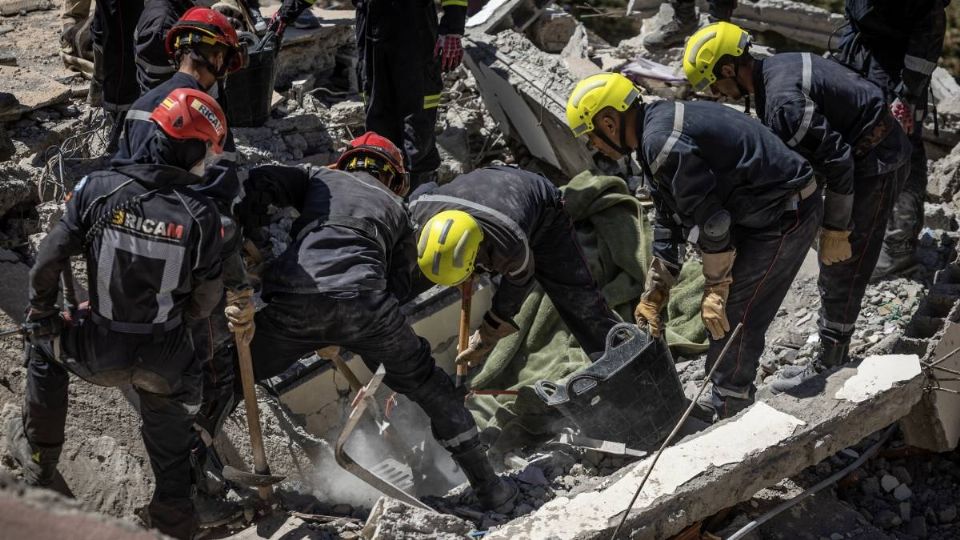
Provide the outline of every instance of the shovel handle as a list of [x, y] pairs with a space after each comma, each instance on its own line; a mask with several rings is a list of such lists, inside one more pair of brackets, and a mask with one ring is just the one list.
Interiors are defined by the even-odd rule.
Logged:
[[[473, 284], [474, 280], [472, 276], [460, 285], [461, 299], [461, 306], [459, 323], [458, 344], [458, 354], [467, 349], [469, 345], [469, 335], [470, 319], [473, 291]], [[468, 365], [458, 363], [456, 367], [456, 387], [461, 387], [465, 384], [469, 369]]]
[[[255, 472], [260, 475], [269, 475], [270, 471], [267, 463], [254, 384], [254, 374], [249, 343], [244, 339], [240, 333], [234, 333], [237, 348], [245, 408], [253, 455]], [[272, 492], [272, 486], [260, 486], [258, 490], [261, 500], [268, 500]]]

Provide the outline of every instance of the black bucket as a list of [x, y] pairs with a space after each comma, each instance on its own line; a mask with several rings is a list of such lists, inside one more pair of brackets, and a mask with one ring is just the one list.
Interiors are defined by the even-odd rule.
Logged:
[[656, 445], [668, 435], [684, 411], [686, 401], [671, 354], [663, 340], [653, 338], [632, 324], [622, 323], [613, 327], [607, 337], [605, 354], [594, 363], [570, 375], [562, 382], [540, 381], [534, 385], [535, 392], [549, 408], [558, 410], [578, 428], [581, 434], [593, 438], [623, 443], [633, 447], [644, 448]]
[[275, 39], [271, 39], [262, 49], [250, 48], [248, 65], [241, 70], [231, 74], [227, 78], [225, 87], [226, 101], [226, 113], [229, 127], [260, 127], [269, 119], [274, 84], [277, 73], [277, 61], [279, 45]]

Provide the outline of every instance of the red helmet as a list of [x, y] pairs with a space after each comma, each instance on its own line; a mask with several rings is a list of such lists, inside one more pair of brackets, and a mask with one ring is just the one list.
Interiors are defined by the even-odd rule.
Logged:
[[227, 131], [227, 125], [225, 115], [215, 99], [204, 92], [194, 89], [180, 88], [172, 91], [151, 113], [150, 119], [156, 123], [168, 137], [179, 140], [198, 140], [203, 142], [216, 154], [222, 153]]
[[336, 168], [343, 170], [365, 170], [376, 174], [389, 189], [400, 197], [404, 197], [409, 192], [410, 186], [409, 176], [404, 166], [403, 154], [390, 140], [374, 132], [370, 131], [351, 141], [347, 150], [343, 152], [336, 162]]
[[219, 44], [227, 47], [228, 51], [225, 63], [226, 73], [231, 73], [243, 68], [246, 60], [245, 48], [241, 46], [236, 31], [225, 16], [219, 12], [212, 9], [200, 7], [192, 7], [170, 28], [165, 39], [165, 48], [168, 56], [173, 57], [177, 49], [185, 46], [202, 43], [209, 45], [215, 45]]

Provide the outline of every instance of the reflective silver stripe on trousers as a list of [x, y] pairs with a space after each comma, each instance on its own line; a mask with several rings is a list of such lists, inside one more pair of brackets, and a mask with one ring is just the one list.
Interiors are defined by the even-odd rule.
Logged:
[[447, 449], [453, 448], [470, 440], [478, 436], [479, 432], [478, 427], [474, 426], [467, 431], [447, 440], [438, 440], [440, 445]]
[[852, 332], [855, 328], [855, 323], [850, 323], [848, 324], [830, 321], [824, 317], [821, 316], [820, 323], [824, 328], [837, 331], [846, 334]]
[[909, 70], [930, 76], [937, 66], [936, 62], [932, 62], [922, 58], [909, 55], [905, 55], [904, 60], [904, 66]]
[[504, 214], [492, 208], [469, 201], [464, 199], [442, 195], [424, 195], [410, 204], [411, 209], [417, 204], [421, 202], [430, 202], [451, 203], [467, 207], [480, 212], [488, 214], [500, 221], [517, 236], [521, 239], [524, 249], [524, 259], [520, 267], [508, 274], [510, 276], [515, 276], [524, 272], [528, 267], [531, 254], [528, 240], [524, 232], [517, 223]]
[[680, 136], [682, 135], [684, 115], [684, 105], [679, 102], [675, 102], [673, 130], [669, 137], [651, 165], [651, 173], [655, 175], [668, 157]]
[[103, 230], [97, 275], [97, 288], [100, 313], [106, 317], [113, 317], [113, 305], [110, 288], [114, 277], [113, 273], [116, 261], [116, 252], [121, 251], [163, 262], [163, 271], [159, 290], [156, 297], [157, 303], [157, 313], [152, 322], [156, 324], [166, 322], [173, 305], [172, 293], [178, 285], [186, 248], [179, 245], [140, 238], [108, 227]]
[[811, 85], [812, 73], [812, 62], [810, 53], [802, 53], [802, 90], [805, 100], [805, 104], [804, 111], [801, 123], [794, 135], [788, 142], [788, 146], [794, 147], [800, 143], [805, 136], [811, 124], [815, 106], [813, 102], [809, 97]]

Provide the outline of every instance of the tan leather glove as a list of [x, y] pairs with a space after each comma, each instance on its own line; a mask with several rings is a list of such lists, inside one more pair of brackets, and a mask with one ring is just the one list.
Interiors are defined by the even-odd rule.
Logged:
[[253, 294], [253, 289], [249, 288], [237, 291], [228, 289], [226, 292], [227, 305], [224, 310], [224, 314], [228, 322], [228, 326], [231, 331], [239, 335], [248, 343], [252, 340], [254, 327], [255, 306], [252, 300]]
[[732, 251], [718, 253], [703, 253], [703, 272], [705, 279], [705, 283], [701, 306], [701, 315], [706, 328], [714, 340], [721, 340], [730, 329], [730, 325], [726, 313], [726, 304], [732, 279], [732, 271], [736, 253]]
[[638, 304], [635, 309], [635, 317], [637, 326], [642, 328], [645, 324], [649, 332], [653, 337], [660, 337], [662, 331], [660, 314], [669, 299], [670, 290], [675, 282], [671, 265], [662, 259], [654, 258], [648, 271], [644, 291]]
[[470, 367], [475, 367], [480, 365], [484, 362], [494, 347], [501, 339], [519, 331], [511, 322], [498, 318], [492, 311], [488, 311], [484, 316], [483, 322], [479, 328], [470, 338], [466, 350], [460, 352], [456, 358], [456, 364], [466, 364]]
[[821, 228], [819, 243], [819, 257], [822, 264], [829, 265], [844, 261], [852, 257], [852, 250], [849, 238], [851, 231], [840, 231]]

